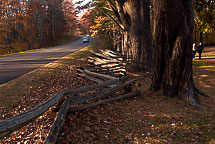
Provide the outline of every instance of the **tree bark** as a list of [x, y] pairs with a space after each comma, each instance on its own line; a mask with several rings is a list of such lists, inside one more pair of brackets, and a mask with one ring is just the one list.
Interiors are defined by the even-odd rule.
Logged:
[[44, 23], [44, 19], [41, 13], [40, 15], [40, 37], [41, 43], [43, 46], [45, 39], [45, 35], [44, 26], [45, 28]]
[[203, 43], [203, 33], [204, 32], [200, 31], [200, 42]]
[[197, 35], [196, 25], [194, 23], [194, 43], [196, 43]]
[[197, 93], [193, 78], [192, 61], [192, 54], [193, 32], [193, 16], [192, 0], [152, 0], [153, 6], [153, 41], [153, 45], [155, 49], [155, 54], [153, 66], [152, 81], [150, 89], [153, 90], [162, 90], [165, 95], [173, 97], [174, 96], [178, 96], [189, 101], [189, 103], [198, 109], [201, 109], [197, 101]]
[[151, 38], [150, 23], [150, 16], [149, 1], [147, 0], [143, 0], [145, 1], [130, 1], [130, 14], [131, 24], [130, 28], [128, 32], [130, 37], [131, 44], [132, 58], [132, 68], [136, 70], [149, 70], [152, 66], [152, 58], [151, 60], [152, 52]]
[[150, 70], [152, 66], [152, 47], [151, 40], [150, 19], [150, 1], [148, 0], [115, 0], [115, 5], [110, 1], [112, 0], [108, 0], [110, 6], [118, 20], [123, 27], [124, 31], [123, 44], [123, 53], [128, 56], [129, 59], [131, 56], [131, 62], [132, 70], [136, 71], [143, 70]]
[[130, 46], [128, 33], [127, 32], [123, 32], [123, 40], [122, 44], [123, 42], [122, 46], [123, 44], [122, 50], [122, 54], [127, 57], [127, 61], [129, 62], [130, 57], [129, 52]]

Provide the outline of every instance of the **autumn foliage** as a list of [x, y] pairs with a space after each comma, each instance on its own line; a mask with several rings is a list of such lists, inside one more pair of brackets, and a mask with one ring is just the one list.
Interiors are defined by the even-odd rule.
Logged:
[[0, 54], [4, 54], [36, 48], [40, 47], [55, 40], [57, 38], [64, 35], [72, 35], [75, 28], [76, 21], [76, 11], [72, 2], [72, 0], [12, 0], [14, 1], [8, 0], [1, 0], [0, 3]]

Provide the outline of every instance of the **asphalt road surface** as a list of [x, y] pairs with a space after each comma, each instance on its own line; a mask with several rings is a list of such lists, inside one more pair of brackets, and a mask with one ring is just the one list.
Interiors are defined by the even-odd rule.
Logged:
[[4, 57], [0, 57], [0, 85], [8, 82], [22, 75], [42, 66], [51, 62], [59, 59], [66, 55], [67, 55], [83, 48], [90, 44], [92, 42], [92, 38], [90, 38], [90, 42], [88, 43], [84, 43], [82, 42], [83, 38], [80, 39], [72, 43], [64, 45], [51, 48], [33, 51], [25, 53], [8, 56]]

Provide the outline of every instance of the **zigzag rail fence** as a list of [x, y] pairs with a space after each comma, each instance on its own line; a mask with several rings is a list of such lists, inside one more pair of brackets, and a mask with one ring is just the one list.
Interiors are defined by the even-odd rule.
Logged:
[[[66, 89], [59, 92], [54, 95], [47, 100], [41, 103], [37, 106], [28, 111], [12, 117], [2, 121], [0, 121], [0, 139], [10, 135], [13, 132], [27, 125], [35, 120], [44, 113], [51, 107], [63, 99], [63, 104], [62, 104], [54, 121], [48, 135], [45, 140], [45, 144], [51, 144], [55, 143], [60, 129], [63, 124], [67, 112], [71, 112], [80, 111], [88, 108], [118, 100], [136, 96], [140, 93], [137, 91], [132, 91], [132, 85], [137, 79], [128, 80], [126, 73], [125, 65], [124, 61], [124, 57], [118, 53], [110, 50], [99, 50], [96, 52], [92, 52], [88, 59], [89, 65], [77, 68], [77, 75], [88, 79], [93, 81], [97, 83], [97, 84], [91, 86], [83, 87], [74, 90]], [[94, 92], [83, 95], [79, 94], [87, 92], [92, 91], [98, 90]]]

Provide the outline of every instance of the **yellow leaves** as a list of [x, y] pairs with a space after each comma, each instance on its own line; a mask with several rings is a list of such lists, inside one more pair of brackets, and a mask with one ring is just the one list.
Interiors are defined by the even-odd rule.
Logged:
[[98, 24], [96, 25], [90, 26], [90, 29], [97, 29], [102, 26], [102, 24]]
[[98, 33], [98, 31], [92, 31], [90, 30], [92, 38], [93, 37], [95, 37]]
[[105, 29], [103, 28], [102, 27], [105, 20], [106, 22], [107, 18], [108, 17], [99, 16], [95, 18], [94, 19], [94, 23], [97, 23], [95, 25], [91, 26], [90, 27], [90, 32], [92, 33], [91, 36], [94, 37], [96, 36], [94, 35], [96, 35], [100, 32], [98, 31], [102, 31]]
[[214, 28], [214, 24], [212, 24], [208, 23], [201, 19], [197, 18], [194, 19], [196, 25], [198, 25], [196, 26], [204, 32], [202, 33], [210, 33], [214, 31], [215, 29]]
[[16, 16], [19, 17], [24, 17], [23, 13], [17, 13]]
[[100, 17], [96, 17], [94, 20], [95, 23], [100, 24], [104, 22], [106, 19], [107, 21], [107, 17], [99, 16]]

